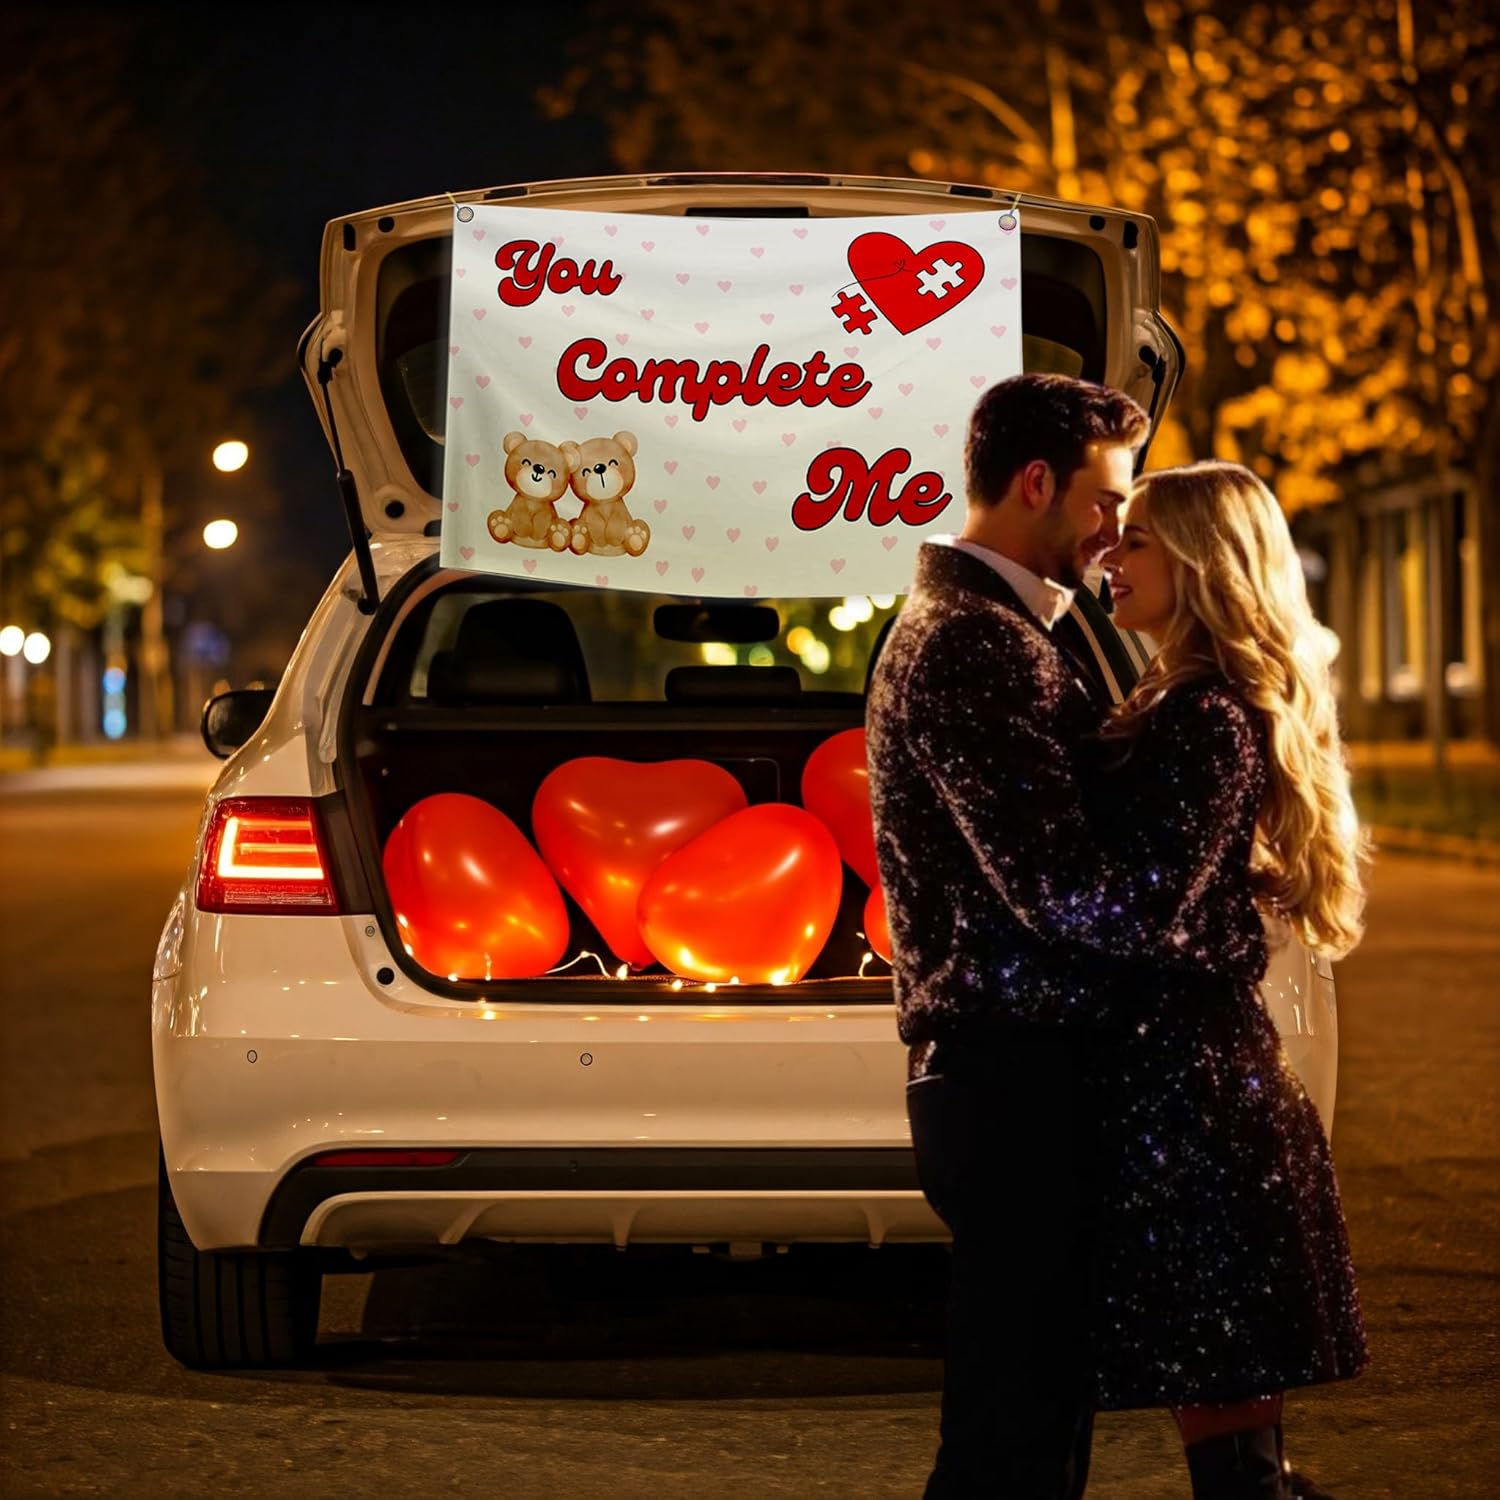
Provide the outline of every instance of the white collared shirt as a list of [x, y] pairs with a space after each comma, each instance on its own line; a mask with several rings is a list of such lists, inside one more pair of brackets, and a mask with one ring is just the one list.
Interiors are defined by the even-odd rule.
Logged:
[[1075, 591], [1040, 576], [1008, 557], [990, 548], [956, 535], [940, 535], [926, 539], [936, 544], [949, 546], [973, 556], [993, 569], [1010, 585], [1044, 629], [1050, 632], [1055, 621], [1067, 612], [1074, 600]]

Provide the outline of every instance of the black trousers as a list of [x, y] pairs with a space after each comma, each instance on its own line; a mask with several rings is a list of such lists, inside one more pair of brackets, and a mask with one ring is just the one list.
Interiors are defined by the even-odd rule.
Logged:
[[919, 1175], [926, 1197], [954, 1234], [939, 1454], [926, 1490], [927, 1500], [994, 1496], [1012, 1500], [1071, 1500], [1085, 1492], [1092, 1436], [1091, 1369], [1087, 1349], [1096, 1139], [1075, 1053], [1058, 1039], [1024, 1033], [976, 1053], [956, 1044], [938, 1044], [920, 1077], [907, 1085], [907, 1101]]

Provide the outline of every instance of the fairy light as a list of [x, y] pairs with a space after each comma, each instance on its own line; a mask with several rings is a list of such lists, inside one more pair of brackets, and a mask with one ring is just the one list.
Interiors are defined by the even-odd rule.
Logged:
[[576, 964], [586, 959], [592, 959], [598, 966], [600, 974], [606, 978], [615, 977], [599, 955], [589, 950], [581, 950], [578, 954], [564, 963], [546, 971], [548, 975], [564, 973]]

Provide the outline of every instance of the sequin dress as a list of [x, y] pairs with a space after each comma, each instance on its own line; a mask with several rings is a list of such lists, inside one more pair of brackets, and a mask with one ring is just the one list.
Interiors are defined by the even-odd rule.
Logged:
[[1164, 952], [1104, 971], [1098, 1034], [1086, 1049], [1101, 1125], [1101, 1194], [1096, 1312], [1098, 1404], [1105, 1408], [1225, 1401], [1358, 1374], [1367, 1356], [1356, 1285], [1330, 1152], [1315, 1108], [1287, 1063], [1275, 1028], [1256, 991], [1266, 966], [1265, 935], [1249, 881], [1251, 843], [1267, 777], [1264, 724], [1221, 677], [1213, 676], [1174, 690], [1155, 711], [1122, 766], [1109, 742], [1097, 742], [1083, 775], [1094, 827], [1126, 866], [1151, 872], [1181, 900]]

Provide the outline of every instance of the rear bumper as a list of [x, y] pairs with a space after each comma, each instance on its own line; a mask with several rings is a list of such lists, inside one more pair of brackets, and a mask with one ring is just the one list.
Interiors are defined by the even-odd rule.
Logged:
[[[369, 974], [390, 959], [363, 919], [192, 915], [180, 971], [158, 979], [153, 991], [153, 1059], [163, 1148], [173, 1194], [189, 1236], [200, 1251], [311, 1244], [373, 1248], [454, 1243], [466, 1237], [537, 1241], [660, 1242], [946, 1239], [916, 1186], [905, 1105], [905, 1054], [889, 1004], [719, 1005], [722, 994], [671, 1006], [619, 1002], [609, 987], [593, 987], [594, 1004], [524, 1003], [462, 1004], [427, 995], [401, 980], [382, 986]], [[377, 1177], [309, 1165], [320, 1153], [353, 1148], [448, 1148], [465, 1154], [452, 1168], [381, 1168]]]
[[259, 1241], [265, 1247], [308, 1245], [391, 1251], [479, 1238], [517, 1242], [668, 1243], [734, 1241], [932, 1241], [947, 1235], [921, 1196], [911, 1149], [684, 1149], [477, 1149], [445, 1167], [324, 1167], [305, 1161], [282, 1177], [267, 1206]]

